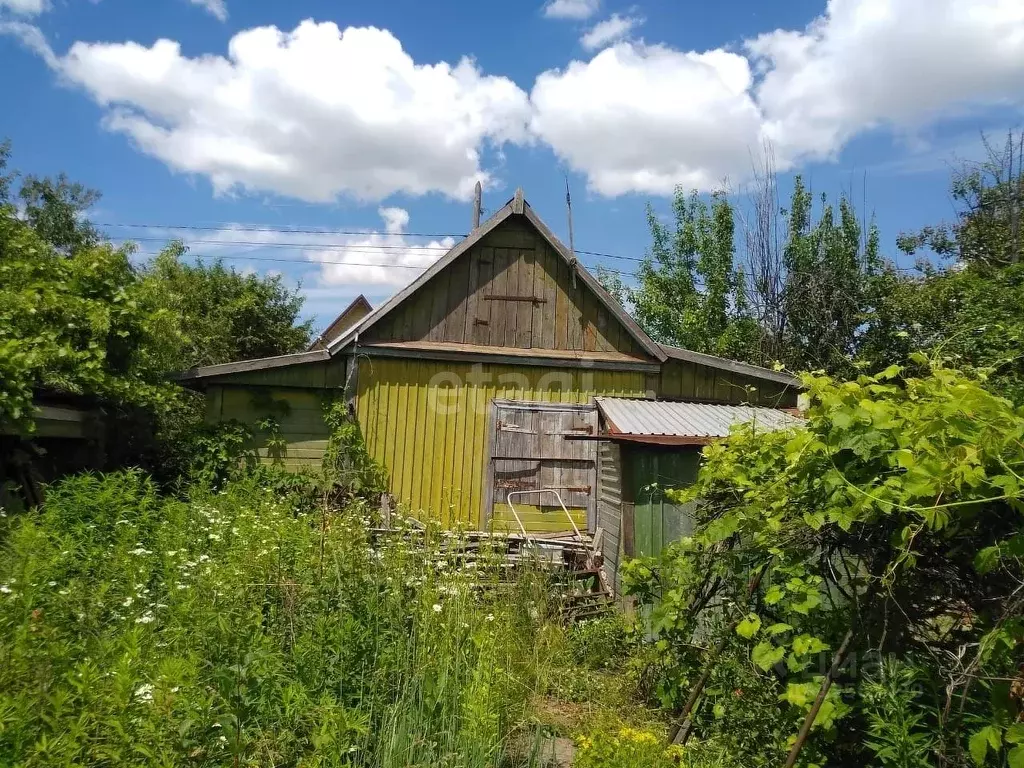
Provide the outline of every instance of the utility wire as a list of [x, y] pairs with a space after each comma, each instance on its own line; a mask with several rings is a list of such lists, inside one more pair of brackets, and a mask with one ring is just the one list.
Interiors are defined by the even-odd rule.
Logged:
[[[337, 230], [239, 225], [212, 226], [206, 225], [173, 225], [130, 223], [117, 224], [113, 223], [100, 223], [97, 227], [178, 231], [224, 232], [244, 232], [286, 234], [307, 234], [327, 236], [366, 236], [379, 235], [383, 236], [418, 237], [439, 239], [450, 238], [458, 240], [468, 236], [460, 233], [419, 233], [413, 232], [385, 233], [362, 230]], [[235, 245], [249, 245], [262, 247], [339, 248], [349, 247], [344, 244], [309, 244], [297, 243], [222, 241], [216, 240], [193, 239], [192, 243]], [[599, 257], [638, 262], [644, 262], [646, 258], [577, 249], [577, 253]], [[386, 248], [405, 248], [405, 246], [366, 244], [357, 244], [361, 247]], [[126, 238], [141, 241], [166, 241], [164, 237], [138, 237]], [[449, 250], [442, 246], [420, 246], [412, 245], [411, 247], [426, 249]]]

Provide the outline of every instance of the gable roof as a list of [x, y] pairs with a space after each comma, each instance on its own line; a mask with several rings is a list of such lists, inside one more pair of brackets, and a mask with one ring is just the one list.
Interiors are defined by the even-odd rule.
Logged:
[[411, 283], [343, 335], [328, 343], [327, 347], [332, 355], [354, 341], [400, 306], [433, 278], [512, 216], [523, 216], [573, 271], [572, 274], [582, 280], [604, 306], [626, 329], [629, 334], [647, 353], [660, 362], [664, 362], [668, 357], [658, 344], [652, 340], [599, 283], [578, 261], [570, 250], [562, 244], [524, 199], [522, 189], [517, 189], [515, 196], [484, 223], [446, 253]]
[[310, 346], [309, 350], [326, 348], [329, 342], [346, 332], [351, 327], [372, 312], [373, 308], [364, 295], [360, 294], [357, 298], [350, 303], [327, 327]]

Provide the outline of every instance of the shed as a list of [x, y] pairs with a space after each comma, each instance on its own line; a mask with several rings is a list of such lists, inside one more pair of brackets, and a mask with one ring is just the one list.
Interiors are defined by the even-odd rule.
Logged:
[[180, 376], [185, 385], [206, 391], [209, 420], [236, 419], [254, 425], [273, 410], [287, 449], [277, 457], [261, 447], [265, 459], [296, 468], [320, 462], [328, 434], [322, 415], [323, 403], [344, 397], [351, 405], [370, 452], [387, 469], [392, 497], [412, 511], [438, 517], [445, 523], [483, 529], [509, 526], [508, 492], [530, 491], [518, 507], [530, 530], [561, 530], [568, 526], [554, 497], [531, 492], [557, 487], [578, 526], [597, 527], [598, 442], [566, 438], [598, 434], [597, 397], [670, 398], [713, 403], [796, 404], [798, 382], [785, 374], [658, 344], [647, 335], [548, 228], [517, 189], [515, 196], [389, 301], [305, 353], [193, 369]]
[[766, 430], [795, 428], [804, 422], [791, 410], [760, 406], [596, 397], [600, 426], [598, 526], [604, 531], [603, 550], [606, 565], [618, 588], [618, 565], [623, 557], [659, 555], [666, 544], [688, 535], [692, 530], [692, 509], [690, 505], [678, 504], [666, 497], [665, 490], [687, 487], [696, 480], [702, 446], [727, 436], [735, 425], [749, 423]]

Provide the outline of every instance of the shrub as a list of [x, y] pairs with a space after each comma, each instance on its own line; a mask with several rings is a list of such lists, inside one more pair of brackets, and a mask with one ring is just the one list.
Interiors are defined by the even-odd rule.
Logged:
[[409, 529], [390, 540], [372, 541], [360, 504], [326, 517], [306, 514], [301, 504], [262, 483], [258, 475], [227, 483], [219, 493], [196, 487], [184, 500], [160, 497], [154, 484], [138, 472], [71, 477], [51, 489], [45, 507], [13, 518], [0, 559], [0, 766], [126, 765], [479, 766], [498, 764], [511, 750], [536, 674], [533, 640], [537, 623], [523, 607], [543, 586], [528, 573], [512, 585], [499, 582], [485, 555], [475, 572], [456, 569], [448, 539], [431, 530]]

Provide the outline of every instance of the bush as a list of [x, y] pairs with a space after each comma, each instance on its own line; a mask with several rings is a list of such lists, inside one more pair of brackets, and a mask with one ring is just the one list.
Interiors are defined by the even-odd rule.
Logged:
[[138, 472], [72, 477], [52, 488], [44, 508], [13, 518], [0, 559], [0, 766], [128, 765], [477, 766], [498, 764], [508, 752], [535, 683], [534, 620], [521, 608], [541, 587], [527, 574], [514, 585], [500, 585], [486, 558], [473, 575], [457, 570], [443, 545], [448, 539], [415, 529], [380, 544], [370, 540], [360, 503], [336, 515], [306, 515], [299, 504], [251, 477], [229, 483], [218, 493], [195, 487], [185, 500], [160, 497], [154, 484]]
[[625, 664], [630, 652], [636, 646], [636, 637], [634, 629], [621, 613], [614, 612], [608, 615], [575, 624], [568, 630], [569, 649], [575, 663], [596, 670], [615, 668]]

